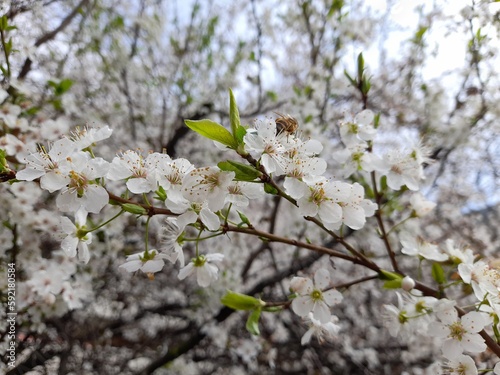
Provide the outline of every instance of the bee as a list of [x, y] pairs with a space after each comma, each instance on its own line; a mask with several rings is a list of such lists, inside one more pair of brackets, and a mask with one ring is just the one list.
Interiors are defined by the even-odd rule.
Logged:
[[288, 114], [286, 115], [276, 112], [275, 112], [279, 117], [275, 120], [277, 132], [277, 134], [283, 132], [287, 134], [287, 135], [294, 134], [298, 129], [299, 125], [297, 120]]

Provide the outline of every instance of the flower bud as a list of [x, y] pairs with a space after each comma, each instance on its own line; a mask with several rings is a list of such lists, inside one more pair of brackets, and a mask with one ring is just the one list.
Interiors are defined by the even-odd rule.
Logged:
[[402, 280], [401, 284], [401, 288], [406, 291], [408, 291], [412, 290], [415, 286], [415, 282], [411, 277], [407, 276], [405, 276]]
[[124, 211], [134, 214], [142, 215], [146, 215], [147, 213], [146, 209], [141, 206], [135, 204], [125, 203], [121, 205], [121, 206]]

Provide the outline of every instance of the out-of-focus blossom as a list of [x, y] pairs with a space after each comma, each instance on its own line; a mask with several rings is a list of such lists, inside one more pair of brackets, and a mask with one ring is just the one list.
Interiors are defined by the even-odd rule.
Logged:
[[410, 204], [416, 217], [423, 217], [427, 215], [436, 207], [436, 203], [430, 201], [426, 199], [425, 198], [421, 193], [414, 193], [410, 199]]
[[78, 150], [82, 150], [90, 146], [96, 145], [95, 143], [109, 138], [113, 132], [111, 128], [107, 125], [99, 128], [89, 127], [86, 126], [81, 129], [77, 127], [72, 133], [72, 138], [76, 145]]
[[309, 344], [312, 337], [316, 336], [319, 342], [322, 343], [323, 341], [331, 339], [336, 336], [340, 329], [340, 325], [334, 324], [338, 322], [338, 318], [334, 315], [330, 317], [330, 320], [325, 323], [321, 323], [319, 320], [315, 319], [312, 313], [309, 313], [307, 319], [309, 327], [308, 331], [302, 336], [301, 341], [301, 345], [305, 345]]
[[374, 113], [370, 110], [364, 110], [359, 113], [353, 118], [347, 114], [345, 119], [339, 123], [340, 133], [341, 138], [344, 144], [349, 147], [366, 141], [373, 140], [376, 133], [376, 129], [374, 126]]
[[444, 261], [448, 260], [448, 255], [444, 253], [440, 252], [439, 247], [436, 245], [425, 241], [421, 238], [408, 232], [405, 231], [400, 233], [400, 241], [403, 247], [401, 251], [404, 254], [412, 256], [420, 256], [426, 259], [431, 260], [440, 261]]

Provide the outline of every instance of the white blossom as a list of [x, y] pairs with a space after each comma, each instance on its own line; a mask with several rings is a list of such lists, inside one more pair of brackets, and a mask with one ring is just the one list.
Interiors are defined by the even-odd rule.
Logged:
[[472, 265], [476, 257], [472, 250], [468, 247], [464, 246], [457, 247], [452, 239], [446, 239], [445, 244], [444, 251], [448, 254], [449, 258], [456, 264], [465, 263], [463, 264]]
[[444, 356], [449, 359], [455, 359], [465, 351], [473, 353], [481, 353], [487, 349], [484, 339], [478, 334], [484, 327], [490, 323], [489, 319], [483, 313], [475, 311], [470, 312], [459, 318], [457, 312], [453, 306], [445, 305], [445, 308], [436, 308], [436, 314], [440, 321], [430, 323], [428, 331], [430, 335], [443, 339], [442, 351]]
[[394, 190], [398, 190], [405, 184], [410, 190], [415, 191], [419, 189], [420, 185], [420, 180], [422, 179], [421, 164], [408, 153], [398, 149], [396, 149], [387, 153], [384, 157], [384, 161], [388, 167], [388, 171], [384, 172], [387, 178], [387, 185]]
[[440, 251], [438, 246], [434, 244], [424, 241], [423, 239], [408, 232], [405, 231], [400, 233], [400, 241], [403, 247], [401, 251], [404, 254], [411, 256], [420, 256], [426, 259], [431, 260], [440, 261], [444, 261], [448, 260], [448, 255], [441, 252]]
[[210, 209], [215, 212], [223, 208], [228, 188], [232, 181], [236, 173], [221, 170], [217, 167], [205, 167], [191, 170], [184, 178], [182, 190], [184, 198], [191, 202], [196, 202], [198, 203], [207, 202]]
[[368, 151], [368, 145], [364, 143], [362, 144], [355, 144], [338, 151], [333, 154], [334, 159], [342, 166], [342, 176], [346, 178], [357, 172], [366, 171], [364, 172], [380, 171], [382, 172], [387, 170], [387, 167], [383, 160], [377, 155]]
[[496, 375], [500, 375], [500, 362], [497, 362], [494, 367], [494, 374]]
[[458, 266], [458, 272], [464, 283], [471, 285], [475, 295], [478, 300], [482, 300], [486, 294], [490, 294], [497, 295], [500, 285], [500, 273], [497, 269], [491, 268], [488, 264], [483, 261], [479, 261], [474, 263], [460, 263]]
[[390, 334], [395, 337], [399, 335], [406, 339], [415, 334], [413, 333], [421, 333], [428, 325], [432, 317], [432, 313], [437, 300], [435, 297], [429, 297], [419, 296], [419, 291], [413, 289], [410, 293], [406, 292], [402, 293], [397, 292], [398, 306], [390, 305], [384, 305], [385, 312], [382, 314], [384, 318], [384, 324], [388, 329]]
[[167, 201], [178, 202], [184, 200], [182, 193], [182, 183], [185, 176], [195, 168], [187, 159], [179, 158], [166, 163], [166, 161], [158, 164], [156, 169], [158, 184], [167, 192]]
[[227, 188], [227, 194], [225, 200], [228, 203], [232, 203], [239, 207], [244, 207], [249, 206], [250, 200], [259, 198], [263, 196], [264, 192], [262, 185], [263, 184], [240, 181], [232, 181]]
[[85, 152], [79, 152], [74, 154], [68, 159], [69, 163], [68, 166], [69, 170], [68, 175], [68, 186], [62, 190], [56, 200], [57, 207], [64, 212], [73, 212], [82, 207], [87, 211], [91, 213], [99, 213], [109, 200], [108, 192], [95, 180], [105, 176], [109, 168], [109, 163], [101, 158], [91, 158], [89, 154]]
[[273, 119], [268, 121], [256, 121], [255, 129], [249, 129], [244, 137], [245, 147], [246, 150], [255, 157], [258, 158], [268, 173], [278, 176], [283, 174], [285, 161], [284, 153], [286, 152], [286, 148], [284, 145], [287, 136], [284, 132], [276, 133], [276, 124]]
[[114, 158], [109, 169], [107, 176], [110, 180], [118, 180], [127, 179], [126, 187], [133, 193], [136, 194], [148, 193], [157, 189], [157, 173], [156, 169], [161, 160], [167, 161], [171, 159], [168, 155], [155, 153], [149, 154], [145, 159], [139, 152], [128, 150], [119, 157], [118, 156]]
[[407, 275], [402, 279], [401, 286], [403, 290], [407, 291], [411, 291], [415, 286], [415, 281], [411, 277]]
[[312, 337], [316, 336], [319, 342], [321, 343], [325, 340], [331, 339], [336, 336], [340, 329], [340, 325], [334, 324], [338, 322], [338, 318], [334, 315], [330, 317], [329, 321], [325, 323], [321, 323], [319, 320], [315, 319], [312, 313], [309, 313], [306, 319], [308, 320], [309, 328], [306, 332], [301, 339], [301, 345], [305, 345], [309, 344]]
[[418, 193], [413, 194], [410, 199], [410, 204], [416, 217], [423, 217], [427, 215], [436, 207], [436, 203], [430, 201], [425, 198], [422, 194], [417, 192]]
[[364, 110], [359, 113], [353, 118], [347, 113], [344, 120], [339, 123], [340, 135], [343, 142], [346, 146], [353, 146], [360, 143], [364, 143], [366, 141], [373, 140], [376, 133], [376, 129], [374, 126], [374, 113], [370, 110]]
[[211, 262], [218, 262], [223, 261], [224, 255], [219, 253], [212, 253], [214, 254], [200, 255], [193, 259], [184, 267], [179, 271], [178, 278], [182, 280], [196, 272], [198, 286], [207, 287], [213, 282], [218, 279], [218, 268]]
[[98, 128], [90, 127], [86, 126], [82, 128], [83, 129], [78, 128], [72, 133], [73, 137], [72, 138], [76, 145], [78, 150], [82, 150], [90, 146], [94, 146], [96, 142], [104, 140], [109, 138], [113, 132], [108, 125]]
[[61, 247], [69, 257], [75, 257], [78, 249], [78, 259], [84, 263], [88, 263], [90, 256], [88, 246], [92, 241], [92, 234], [86, 230], [87, 212], [81, 207], [75, 214], [75, 224], [68, 217], [61, 217], [61, 226], [62, 230], [66, 235], [61, 244]]
[[147, 274], [150, 279], [154, 279], [154, 273], [158, 272], [162, 270], [164, 266], [164, 259], [170, 259], [167, 255], [157, 251], [156, 249], [150, 249], [149, 251], [145, 251], [127, 256], [126, 262], [118, 267], [121, 268], [128, 272], [135, 272], [139, 270]]
[[68, 175], [69, 169], [68, 163], [66, 159], [75, 151], [75, 146], [73, 142], [66, 138], [64, 138], [53, 143], [48, 152], [42, 147], [38, 151], [27, 156], [21, 161], [27, 164], [26, 168], [16, 173], [17, 179], [21, 180], [32, 181], [40, 177], [40, 186], [51, 193], [61, 189], [68, 184], [70, 179]]
[[205, 201], [201, 203], [191, 202], [185, 199], [176, 203], [169, 201], [167, 202], [167, 207], [175, 213], [180, 214], [177, 218], [177, 223], [180, 227], [184, 227], [189, 224], [195, 223], [199, 218], [204, 225], [205, 225], [208, 230], [214, 231], [219, 229], [220, 225], [220, 220], [216, 213], [213, 212], [209, 207], [209, 202]]
[[167, 258], [170, 262], [174, 263], [179, 259], [180, 266], [184, 268], [185, 260], [183, 250], [179, 240], [182, 235], [184, 231], [184, 227], [178, 225], [177, 219], [173, 218], [167, 218], [164, 225], [162, 235], [163, 251]]
[[446, 371], [446, 374], [453, 375], [477, 375], [478, 371], [474, 361], [470, 356], [464, 355], [460, 355], [455, 358], [451, 359], [443, 366]]
[[326, 323], [330, 321], [331, 314], [330, 307], [341, 302], [343, 297], [341, 293], [336, 290], [332, 289], [323, 292], [323, 290], [329, 286], [330, 280], [329, 272], [325, 269], [319, 269], [315, 272], [314, 279], [314, 284], [311, 279], [302, 277], [293, 277], [290, 283], [290, 289], [294, 292], [298, 294], [298, 297], [294, 298], [291, 306], [293, 311], [298, 315], [302, 317], [306, 316], [311, 312], [314, 318], [318, 320], [322, 323]]

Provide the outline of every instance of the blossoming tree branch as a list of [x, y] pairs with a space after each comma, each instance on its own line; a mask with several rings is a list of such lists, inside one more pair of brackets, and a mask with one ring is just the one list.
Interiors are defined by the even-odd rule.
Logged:
[[[450, 150], [432, 150], [423, 139], [396, 134], [394, 143], [386, 142], [387, 113], [370, 106], [373, 90], [362, 53], [357, 58], [354, 74], [346, 70], [342, 79], [353, 89], [359, 110], [354, 113], [330, 106], [341, 120], [328, 124], [339, 138], [333, 147], [331, 133], [310, 133], [294, 113], [282, 114], [277, 107], [266, 110], [261, 99], [261, 25], [252, 2], [259, 51], [249, 59], [259, 65], [258, 87], [259, 99], [257, 113], [268, 112], [268, 117], [247, 121], [240, 115], [234, 92], [229, 89], [229, 109], [218, 123], [202, 111], [178, 127], [167, 147], [149, 151], [138, 148], [113, 149], [119, 129], [100, 123], [66, 130], [66, 122], [59, 119], [74, 81], [67, 79], [48, 80], [42, 96], [34, 99], [22, 84], [36, 58], [31, 55], [25, 59], [17, 80], [14, 75], [16, 47], [10, 35], [16, 30], [6, 15], [0, 18], [0, 40], [4, 63], [0, 62], [3, 79], [0, 94], [0, 198], [3, 204], [0, 255], [0, 274], [17, 275], [15, 288], [6, 276], [0, 283], [15, 291], [15, 312], [6, 310], [12, 300], [1, 290], [3, 324], [0, 336], [0, 354], [11, 362], [3, 367], [9, 375], [39, 365], [36, 347], [46, 348], [42, 365], [53, 366], [50, 356], [59, 357], [59, 373], [67, 371], [68, 356], [95, 353], [106, 346], [105, 357], [120, 364], [105, 372], [150, 374], [179, 360], [207, 337], [223, 352], [242, 359], [248, 371], [257, 371], [256, 358], [276, 369], [280, 343], [297, 344], [307, 354], [324, 347], [330, 356], [336, 353], [328, 346], [341, 339], [351, 351], [347, 327], [364, 327], [363, 336], [379, 332], [370, 324], [340, 312], [343, 307], [374, 312], [396, 344], [405, 345], [431, 337], [437, 348], [437, 368], [447, 374], [500, 373], [500, 269], [498, 262], [445, 235], [428, 239], [420, 224], [435, 213], [436, 204], [427, 199], [423, 189], [428, 171], [439, 155], [449, 156]], [[484, 37], [472, 21], [476, 15], [464, 14], [470, 21], [471, 39], [468, 49], [472, 71], [477, 72], [480, 88], [469, 87], [470, 76], [463, 78], [468, 97], [481, 94], [478, 109], [470, 119], [474, 127], [488, 112], [480, 66]], [[216, 155], [218, 163], [201, 165], [178, 155], [175, 139], [189, 132], [211, 146], [206, 154]], [[131, 143], [137, 141], [141, 114], [135, 113], [127, 64], [117, 64], [130, 116]], [[306, 1], [301, 8], [311, 46], [311, 62], [320, 61], [322, 35], [314, 36], [314, 8]], [[36, 40], [36, 48], [55, 38], [90, 2], [81, 0], [54, 29]], [[136, 58], [150, 23], [140, 20], [134, 23], [129, 63]], [[107, 32], [125, 29], [127, 20], [107, 9], [110, 23]], [[172, 37], [170, 42], [181, 61], [192, 42], [189, 31], [184, 44]], [[343, 20], [343, 2], [334, 2], [324, 16], [324, 28], [330, 16]], [[217, 18], [210, 20], [198, 51], [204, 52], [212, 37]], [[374, 294], [369, 306], [360, 305], [356, 288], [363, 286]], [[221, 324], [233, 319], [247, 330], [228, 333]], [[85, 328], [85, 316], [101, 316], [99, 329]], [[130, 302], [131, 291], [126, 285], [137, 285], [144, 300]], [[34, 116], [47, 104], [56, 114], [51, 119]], [[412, 43], [421, 49], [426, 27], [420, 27]], [[127, 329], [127, 323], [145, 317], [148, 327]], [[182, 363], [178, 373], [196, 373], [192, 363]], [[103, 274], [116, 279], [114, 286], [104, 288]], [[165, 321], [149, 319], [149, 314], [161, 315], [173, 311]], [[99, 50], [101, 42], [92, 34], [90, 50]], [[15, 315], [12, 338], [6, 327], [10, 315]], [[464, 100], [457, 94], [454, 112], [460, 113]], [[169, 344], [157, 345], [157, 336], [172, 337]], [[114, 67], [100, 51], [106, 72]], [[265, 293], [268, 285], [275, 285], [282, 293]], [[188, 90], [182, 87], [186, 69], [177, 86], [184, 96]], [[68, 320], [71, 333], [56, 328]], [[8, 17], [13, 17], [24, 9], [12, 7]], [[200, 7], [194, 6], [190, 31]], [[251, 288], [244, 282], [253, 278], [259, 282]], [[60, 353], [55, 346], [62, 342], [69, 343]], [[305, 87], [297, 96], [313, 94]], [[160, 81], [146, 81], [149, 90]], [[321, 119], [330, 103], [325, 98]], [[210, 67], [210, 54], [202, 59]], [[120, 347], [120, 355], [107, 355]], [[168, 105], [164, 99], [162, 111], [166, 114]], [[24, 353], [16, 359], [16, 348]], [[85, 100], [92, 101], [92, 96], [86, 92]], [[258, 259], [266, 251], [269, 258]], [[107, 302], [90, 304], [93, 299]], [[254, 215], [269, 210], [269, 215]], [[284, 224], [276, 225], [278, 216]]]
[[[200, 287], [208, 288], [218, 280], [223, 254], [211, 251], [210, 238], [240, 233], [264, 242], [277, 242], [327, 255], [335, 262], [348, 262], [367, 269], [379, 280], [380, 287], [396, 291], [398, 305], [384, 305], [387, 327], [394, 336], [425, 330], [442, 340], [442, 353], [448, 367], [455, 370], [476, 368], [471, 355], [490, 350], [500, 356], [498, 316], [500, 306], [498, 281], [500, 272], [475, 256], [471, 250], [458, 248], [451, 240], [440, 245], [430, 243], [407, 232], [385, 227], [384, 205], [395, 193], [412, 195], [406, 219], [422, 217], [434, 207], [417, 192], [425, 175], [424, 165], [428, 162], [425, 146], [418, 142], [410, 148], [388, 150], [384, 155], [377, 154], [377, 129], [384, 124], [378, 115], [367, 109], [339, 123], [341, 138], [346, 147], [336, 155], [343, 165], [338, 178], [325, 175], [327, 164], [321, 157], [322, 145], [319, 140], [302, 138], [297, 121], [289, 115], [257, 121], [252, 125], [241, 124], [235, 98], [230, 90], [230, 130], [211, 120], [185, 121], [189, 128], [214, 142], [219, 149], [227, 150], [228, 158], [217, 165], [197, 167], [184, 158], [173, 159], [166, 153], [126, 150], [109, 162], [93, 153], [93, 146], [113, 135], [109, 127], [78, 129], [69, 136], [25, 153], [2, 152], [3, 175], [14, 177], [6, 156], [12, 155], [25, 165], [10, 182], [16, 185], [29, 181], [37, 181], [41, 189], [57, 195], [55, 202], [61, 213], [60, 230], [64, 235], [60, 246], [68, 257], [77, 257], [86, 264], [92, 255], [92, 234], [126, 213], [147, 218], [143, 251], [129, 255], [119, 267], [129, 272], [142, 272], [151, 279], [165, 267], [165, 261], [179, 265], [178, 279], [195, 278]], [[258, 336], [260, 314], [279, 314], [282, 310], [291, 309], [309, 327], [301, 339], [302, 345], [308, 345], [313, 337], [323, 341], [339, 334], [338, 319], [335, 315], [335, 306], [343, 300], [342, 288], [333, 268], [319, 268], [313, 275], [292, 277], [289, 284], [289, 300], [269, 301], [230, 290], [222, 297], [221, 303], [233, 309], [247, 311], [247, 330]], [[251, 201], [266, 194], [274, 195], [294, 206], [297, 215], [321, 228], [338, 246], [326, 247], [309, 238], [307, 242], [267, 232], [250, 222], [245, 213]], [[375, 215], [381, 246], [385, 246], [392, 268], [386, 269], [349, 243], [349, 234], [365, 226], [367, 218]], [[148, 222], [155, 215], [165, 216], [162, 245], [157, 249], [148, 247]], [[477, 302], [471, 306], [461, 307], [455, 300], [447, 298], [450, 289], [460, 284], [472, 286]], [[425, 272], [431, 272], [435, 284], [427, 285], [419, 281], [419, 272], [403, 271], [397, 261], [399, 254], [414, 258]], [[358, 86], [365, 97], [369, 92], [360, 54]], [[197, 251], [193, 259], [185, 259], [183, 244], [194, 241]], [[100, 218], [99, 214], [106, 205], [115, 205], [115, 214], [110, 218]], [[391, 236], [399, 238], [400, 246], [392, 246]], [[457, 273], [459, 279], [450, 283], [448, 276]], [[371, 277], [348, 284], [370, 281]], [[17, 139], [22, 148], [30, 148]], [[348, 179], [360, 171], [360, 177]], [[9, 94], [2, 92], [5, 101]]]

